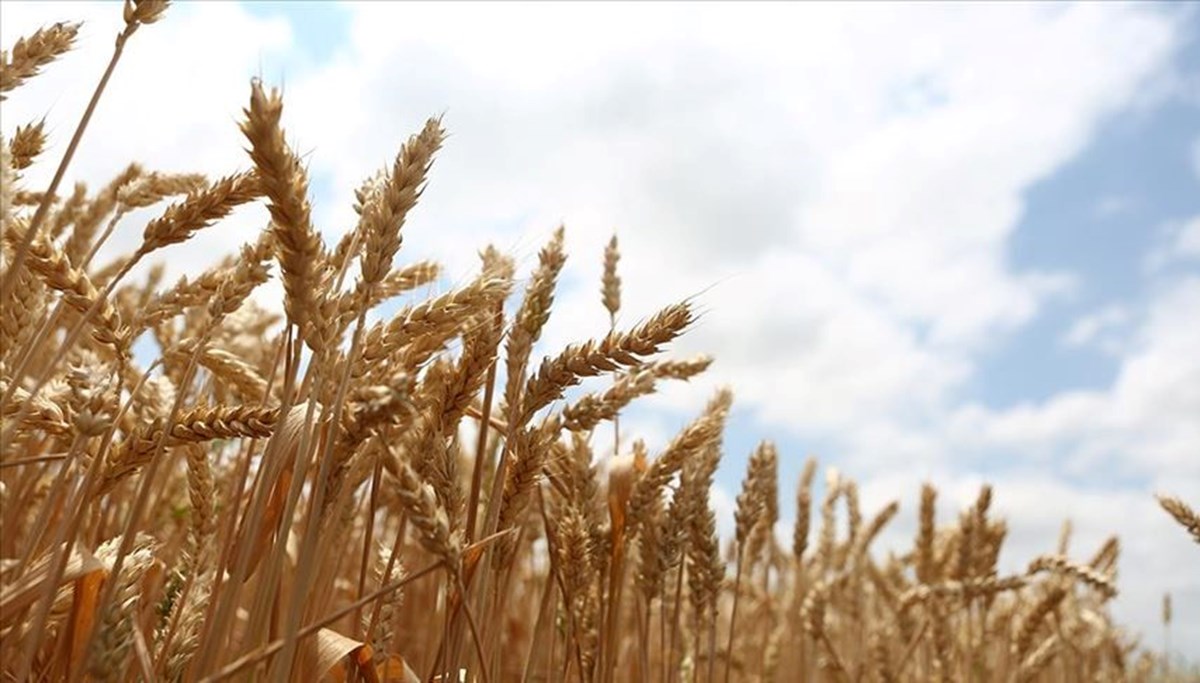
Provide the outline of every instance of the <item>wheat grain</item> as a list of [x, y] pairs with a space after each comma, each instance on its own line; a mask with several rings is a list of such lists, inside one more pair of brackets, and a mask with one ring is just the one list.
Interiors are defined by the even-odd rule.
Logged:
[[680, 471], [687, 459], [695, 456], [719, 435], [732, 400], [732, 394], [727, 390], [720, 390], [703, 414], [678, 434], [659, 457], [652, 461], [647, 470], [637, 482], [630, 497], [626, 516], [630, 521], [630, 534], [635, 533], [644, 513], [661, 494], [662, 489], [676, 473]]
[[[79, 313], [87, 315], [94, 306], [92, 336], [101, 343], [110, 345], [120, 355], [127, 354], [130, 341], [130, 332], [111, 303], [103, 297], [86, 273], [74, 267], [62, 251], [45, 239], [34, 239], [29, 246], [27, 262], [30, 270], [40, 276], [47, 287], [61, 293], [65, 304]], [[15, 242], [24, 239], [24, 235], [16, 229], [10, 229], [6, 236]]]
[[617, 268], [620, 257], [617, 235], [614, 235], [606, 246], [604, 253], [604, 264], [602, 282], [602, 298], [604, 306], [614, 321], [619, 311], [621, 304], [621, 280], [617, 272]]
[[521, 306], [516, 313], [513, 326], [509, 333], [506, 348], [506, 378], [504, 399], [510, 424], [526, 421], [517, 419], [528, 361], [534, 345], [549, 317], [558, 276], [566, 260], [563, 248], [564, 228], [560, 226], [555, 232], [550, 241], [539, 253], [539, 265], [529, 282]]
[[43, 118], [36, 123], [31, 123], [20, 126], [14, 131], [12, 139], [9, 144], [9, 150], [11, 158], [8, 162], [13, 170], [22, 170], [32, 165], [37, 156], [41, 154], [45, 146], [46, 138], [44, 127], [45, 121]]
[[41, 29], [31, 35], [17, 40], [10, 53], [4, 50], [0, 59], [0, 93], [5, 93], [13, 90], [38, 74], [39, 70], [71, 49], [78, 34], [79, 23], [58, 23], [50, 27]]
[[1114, 598], [1117, 592], [1115, 585], [1106, 577], [1095, 570], [1091, 567], [1072, 562], [1067, 558], [1060, 555], [1040, 556], [1031, 562], [1027, 571], [1031, 574], [1046, 571], [1050, 571], [1073, 576], [1099, 592], [1106, 598]]
[[401, 230], [408, 213], [420, 197], [434, 155], [441, 146], [445, 135], [439, 119], [429, 119], [421, 132], [406, 143], [397, 157], [391, 172], [381, 179], [376, 190], [368, 196], [361, 210], [364, 240], [362, 248], [362, 281], [364, 289], [371, 289], [381, 282], [391, 269], [392, 261], [401, 244]]
[[811, 517], [811, 487], [816, 471], [816, 460], [812, 458], [807, 458], [797, 488], [797, 514], [793, 537], [793, 557], [798, 562], [802, 561], [805, 552], [807, 548]]
[[1192, 508], [1177, 497], [1159, 494], [1157, 498], [1160, 506], [1178, 522], [1193, 538], [1195, 542], [1200, 543], [1200, 516]]
[[[262, 438], [272, 434], [279, 417], [279, 409], [242, 406], [197, 408], [181, 413], [175, 420], [166, 443], [172, 445], [241, 437]], [[157, 421], [131, 435], [117, 447], [112, 456], [100, 488], [101, 493], [108, 491], [121, 480], [149, 461], [163, 435], [163, 421]]]
[[661, 346], [678, 336], [693, 320], [691, 309], [685, 303], [668, 307], [627, 333], [612, 333], [599, 342], [591, 341], [569, 347], [556, 357], [545, 359], [537, 372], [526, 382], [522, 409], [517, 415], [517, 423], [526, 421], [541, 408], [560, 397], [565, 389], [576, 384], [584, 378], [638, 364], [640, 359], [658, 352]]
[[916, 571], [918, 580], [924, 583], [930, 583], [935, 580], [934, 571], [934, 525], [936, 490], [933, 486], [927, 483], [922, 486], [919, 516], [919, 526], [917, 544], [917, 566]]
[[268, 206], [272, 219], [271, 230], [276, 242], [286, 295], [284, 305], [289, 319], [299, 327], [311, 346], [315, 341], [314, 330], [322, 321], [310, 322], [319, 309], [318, 293], [321, 287], [321, 274], [325, 258], [323, 244], [312, 223], [307, 176], [297, 156], [287, 146], [280, 126], [283, 104], [279, 91], [264, 92], [260, 83], [256, 80], [252, 83], [250, 104], [244, 111], [246, 119], [241, 125], [242, 132], [250, 143], [250, 156], [255, 165], [262, 192], [269, 200]]
[[[236, 207], [257, 198], [261, 191], [257, 177], [253, 173], [245, 172], [222, 178], [203, 190], [193, 192], [183, 201], [168, 207], [162, 216], [149, 222], [144, 229], [142, 243], [135, 253], [135, 259], [163, 247], [185, 241], [198, 231], [225, 217]], [[152, 197], [175, 193], [173, 187], [152, 187], [149, 191]], [[125, 202], [133, 206], [151, 201], [150, 199], [124, 197]], [[159, 179], [151, 175], [154, 182]]]

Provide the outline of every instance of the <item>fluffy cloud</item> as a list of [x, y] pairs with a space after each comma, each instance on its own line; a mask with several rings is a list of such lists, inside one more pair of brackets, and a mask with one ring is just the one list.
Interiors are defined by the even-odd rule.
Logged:
[[[702, 301], [713, 310], [685, 347], [715, 351], [721, 360], [713, 379], [733, 382], [770, 422], [795, 422], [794, 406], [804, 405], [806, 424], [831, 431], [849, 428], [863, 413], [930, 412], [970, 373], [973, 352], [1030, 320], [1044, 298], [1071, 285], [1068, 274], [1014, 272], [1004, 259], [1004, 245], [1021, 212], [1021, 191], [1053, 170], [1084, 144], [1097, 121], [1127, 100], [1173, 44], [1170, 25], [1141, 11], [1080, 6], [1050, 13], [1043, 8], [941, 12], [714, 8], [698, 15], [663, 6], [635, 21], [612, 9], [472, 6], [468, 21], [453, 21], [441, 6], [354, 6], [347, 51], [288, 89], [295, 131], [329, 175], [333, 189], [325, 225], [348, 225], [351, 190], [430, 114], [445, 111], [454, 136], [441, 158], [420, 216], [407, 231], [412, 253], [436, 255], [460, 275], [473, 266], [473, 254], [460, 246], [492, 239], [528, 258], [553, 224], [566, 219], [575, 261], [594, 255], [578, 277], [594, 275], [602, 242], [617, 227], [625, 247], [626, 290], [656, 295], [627, 297], [629, 321], [674, 298], [705, 292]], [[604, 328], [593, 285], [566, 291], [546, 338], [553, 343]]]
[[[1187, 486], [1193, 498], [1200, 493], [1200, 464], [1194, 456], [1200, 439], [1200, 371], [1200, 363], [1193, 350], [1200, 347], [1200, 329], [1191, 313], [1200, 309], [1200, 278], [1190, 277], [1177, 282], [1156, 297], [1135, 334], [1131, 349], [1122, 360], [1116, 379], [1108, 390], [1063, 392], [1037, 404], [1026, 404], [999, 412], [971, 405], [956, 411], [948, 433], [949, 443], [968, 452], [1018, 452], [1036, 467], [1052, 465], [1077, 478], [1099, 467], [1106, 468], [1107, 475], [1163, 486]], [[1098, 483], [1105, 479], [1091, 476]]]
[[[93, 117], [62, 186], [67, 194], [76, 180], [86, 181], [93, 192], [133, 161], [152, 171], [204, 173], [213, 179], [250, 167], [236, 122], [248, 98], [249, 79], [263, 69], [264, 59], [282, 54], [291, 47], [291, 32], [286, 21], [255, 19], [236, 3], [178, 3], [169, 9], [165, 20], [140, 30], [131, 38]], [[0, 39], [7, 48], [20, 36], [57, 21], [83, 21], [76, 47], [3, 102], [3, 128], [8, 136], [16, 126], [45, 117], [50, 140], [40, 162], [26, 176], [28, 187], [46, 187], [112, 52], [113, 40], [123, 27], [120, 6], [108, 3], [51, 2], [5, 3], [0, 8]], [[257, 206], [237, 211], [229, 220], [157, 255], [166, 262], [168, 278], [198, 272], [257, 236], [268, 220], [265, 208]], [[130, 252], [140, 244], [141, 226], [156, 214], [152, 209], [132, 212], [97, 256], [98, 263]], [[280, 300], [279, 288], [265, 294], [264, 300]], [[144, 266], [131, 275], [136, 278], [145, 270]]]
[[1173, 222], [1163, 227], [1160, 243], [1150, 250], [1143, 260], [1144, 269], [1152, 274], [1166, 266], [1181, 263], [1200, 261], [1200, 214], [1185, 221]]
[[1130, 313], [1127, 307], [1115, 303], [1081, 317], [1074, 322], [1059, 341], [1066, 346], [1078, 348], [1098, 343], [1102, 349], [1112, 354], [1120, 351], [1119, 341], [1110, 336], [1129, 321]]
[[[292, 39], [286, 21], [254, 19], [235, 3], [217, 3], [201, 7], [185, 3], [170, 8], [166, 20], [138, 31], [128, 44], [92, 120], [65, 182], [80, 179], [95, 183], [114, 176], [132, 160], [159, 171], [225, 174], [248, 166], [236, 120], [248, 98], [248, 80], [263, 68], [264, 58], [287, 51]], [[123, 27], [120, 8], [106, 3], [4, 3], [0, 40], [7, 46], [32, 29], [58, 21], [83, 21], [76, 49], [45, 69], [43, 74], [10, 96], [3, 106], [5, 129], [45, 116], [52, 143], [44, 159], [28, 177], [32, 185], [47, 183], [63, 151], [112, 52], [113, 40]]]
[[[1154, 629], [1154, 606], [1164, 590], [1174, 591], [1179, 605], [1200, 605], [1200, 580], [1180, 567], [1192, 566], [1195, 551], [1152, 500], [1151, 492], [1173, 493], [1191, 501], [1200, 500], [1200, 462], [1196, 457], [1200, 436], [1200, 361], [1194, 350], [1200, 347], [1200, 331], [1195, 312], [1200, 310], [1200, 277], [1182, 277], [1156, 293], [1132, 333], [1113, 384], [1104, 390], [1061, 392], [1044, 401], [996, 411], [973, 405], [954, 410], [929, 444], [956, 458], [956, 465], [933, 476], [952, 483], [982, 472], [997, 487], [997, 511], [1011, 519], [1011, 558], [1025, 558], [1044, 550], [1058, 521], [1069, 517], [1089, 540], [1076, 553], [1090, 552], [1103, 534], [1118, 533], [1123, 541], [1122, 582], [1124, 593], [1117, 603], [1119, 616], [1146, 634]], [[1200, 620], [1188, 606], [1189, 613], [1181, 619], [1182, 643], [1200, 643]]]

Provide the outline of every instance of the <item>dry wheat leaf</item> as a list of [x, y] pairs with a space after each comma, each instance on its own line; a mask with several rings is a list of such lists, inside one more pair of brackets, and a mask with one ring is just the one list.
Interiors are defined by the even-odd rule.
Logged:
[[360, 678], [368, 683], [378, 683], [382, 681], [399, 681], [403, 683], [419, 683], [420, 680], [402, 658], [394, 655], [379, 663], [374, 662], [374, 653], [371, 647], [365, 643], [350, 638], [330, 629], [326, 628], [317, 632], [315, 658], [312, 671], [319, 672], [322, 679], [342, 683], [348, 679], [349, 667], [354, 667]]
[[97, 566], [76, 580], [75, 584], [71, 616], [69, 623], [69, 635], [71, 646], [71, 655], [67, 666], [82, 665], [86, 658], [88, 641], [96, 621], [96, 610], [100, 592], [107, 577], [107, 570], [101, 566], [97, 559]]
[[[51, 569], [49, 553], [15, 582], [0, 589], [0, 629], [6, 629], [12, 625], [11, 621], [36, 599], [45, 583], [50, 580]], [[104, 570], [104, 564], [87, 550], [74, 548], [70, 556], [58, 585], [62, 587], [92, 572]]]

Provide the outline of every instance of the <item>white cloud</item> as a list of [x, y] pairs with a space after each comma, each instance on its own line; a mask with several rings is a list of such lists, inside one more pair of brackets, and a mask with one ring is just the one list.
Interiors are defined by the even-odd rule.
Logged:
[[1082, 347], [1095, 344], [1107, 352], [1115, 354], [1121, 350], [1119, 337], [1116, 333], [1129, 322], [1131, 315], [1127, 307], [1117, 304], [1113, 304], [1078, 318], [1060, 339], [1060, 343], [1068, 347]]
[[1144, 271], [1151, 273], [1158, 271], [1169, 265], [1183, 262], [1200, 260], [1200, 214], [1186, 220], [1169, 222], [1161, 228], [1159, 241], [1147, 253], [1142, 262]]
[[1176, 237], [1173, 252], [1176, 257], [1193, 259], [1200, 258], [1200, 216], [1196, 216], [1182, 225]]
[[1124, 213], [1130, 210], [1134, 204], [1133, 200], [1127, 197], [1121, 196], [1106, 196], [1096, 203], [1093, 214], [1102, 219], [1110, 218], [1119, 214]]
[[[287, 50], [292, 38], [286, 21], [256, 19], [235, 3], [178, 3], [169, 8], [166, 19], [142, 29], [131, 38], [90, 123], [59, 192], [68, 194], [75, 180], [84, 180], [93, 192], [135, 160], [148, 170], [170, 172], [201, 172], [214, 179], [250, 167], [236, 123], [248, 98], [249, 79], [263, 68], [264, 58]], [[57, 21], [84, 21], [76, 47], [3, 102], [3, 125], [7, 135], [18, 125], [45, 117], [50, 140], [42, 159], [25, 175], [27, 188], [46, 187], [112, 52], [113, 41], [123, 26], [120, 4], [103, 3], [56, 2], [4, 3], [0, 7], [0, 40], [7, 48], [20, 36]], [[197, 273], [256, 237], [267, 221], [266, 209], [256, 206], [237, 211], [230, 219], [200, 233], [183, 245], [170, 246], [148, 259], [146, 265], [159, 259], [166, 264], [168, 281], [180, 275]], [[162, 208], [130, 213], [96, 257], [97, 264], [130, 252], [140, 244], [142, 226]], [[279, 301], [279, 288], [267, 289], [263, 301]], [[136, 279], [147, 270], [143, 266], [130, 275]]]
[[[140, 30], [131, 38], [98, 107], [69, 172], [65, 187], [76, 177], [94, 183], [113, 177], [132, 160], [154, 170], [222, 174], [248, 166], [236, 120], [247, 100], [249, 79], [260, 70], [263, 58], [287, 49], [292, 39], [286, 22], [253, 18], [235, 3], [218, 3], [202, 7], [185, 4], [171, 7], [165, 20]], [[76, 48], [9, 97], [4, 104], [5, 129], [45, 116], [52, 141], [45, 160], [32, 170], [28, 179], [34, 186], [48, 182], [57, 162], [112, 52], [112, 41], [123, 26], [120, 7], [105, 3], [4, 3], [0, 41], [9, 46], [20, 36], [54, 21], [83, 20]], [[220, 50], [211, 42], [216, 35], [222, 36]], [[208, 49], [191, 49], [207, 43]]]
[[[1059, 393], [1041, 403], [1032, 403], [997, 412], [974, 406], [957, 409], [935, 443], [960, 457], [960, 468], [987, 470], [1001, 500], [1014, 501], [1001, 507], [1013, 521], [1010, 537], [1020, 558], [1033, 539], [1048, 539], [1050, 528], [1067, 515], [1092, 536], [1118, 532], [1124, 545], [1121, 584], [1126, 592], [1118, 603], [1124, 621], [1147, 634], [1155, 627], [1155, 606], [1163, 590], [1186, 596], [1200, 596], [1200, 579], [1178, 568], [1191, 564], [1188, 554], [1194, 552], [1182, 534], [1154, 503], [1152, 491], [1175, 493], [1190, 501], [1200, 501], [1200, 462], [1196, 457], [1200, 436], [1200, 361], [1194, 349], [1200, 348], [1200, 278], [1192, 276], [1179, 279], [1154, 295], [1142, 321], [1137, 325], [1114, 382], [1106, 390]], [[1200, 614], [1180, 620], [1189, 636], [1179, 642], [1200, 643]], [[1200, 652], [1191, 647], [1187, 652], [1194, 657]]]
[[1200, 437], [1200, 367], [1194, 348], [1200, 348], [1200, 331], [1195, 312], [1200, 310], [1200, 278], [1185, 277], [1154, 295], [1143, 320], [1132, 333], [1130, 344], [1111, 386], [1105, 390], [1061, 392], [1040, 403], [1028, 403], [999, 412], [971, 405], [954, 411], [948, 444], [965, 452], [1003, 452], [1034, 456], [1030, 463], [1038, 466], [1040, 452], [1066, 470], [1080, 470], [1101, 465], [1115, 468], [1106, 474], [1198, 487], [1195, 493], [1200, 494], [1200, 464], [1194, 456]]

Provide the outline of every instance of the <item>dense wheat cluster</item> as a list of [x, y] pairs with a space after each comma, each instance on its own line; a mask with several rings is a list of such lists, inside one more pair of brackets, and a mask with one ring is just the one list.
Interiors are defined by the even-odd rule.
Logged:
[[[779, 452], [766, 441], [750, 457], [730, 539], [719, 539], [710, 492], [733, 394], [723, 389], [657, 454], [618, 428], [620, 414], [633, 400], [706, 371], [710, 358], [664, 358], [663, 352], [695, 319], [689, 302], [671, 304], [630, 328], [616, 326], [622, 299], [617, 238], [607, 246], [596, 304], [609, 312], [613, 327], [545, 358], [533, 357], [567, 258], [559, 228], [526, 274], [498, 249], [483, 247], [474, 279], [428, 299], [414, 293], [440, 276], [435, 263], [405, 261], [401, 239], [446, 133], [433, 118], [357, 191], [358, 224], [335, 244], [325, 244], [310, 210], [306, 169], [280, 127], [283, 102], [278, 92], [253, 82], [241, 121], [248, 163], [220, 178], [156, 173], [135, 163], [102, 186], [58, 185], [126, 41], [164, 14], [165, 1], [126, 3], [125, 24], [110, 66], [61, 161], [43, 158], [43, 124], [20, 124], [1, 141], [3, 264], [0, 387], [3, 413], [0, 653], [5, 681], [247, 680], [474, 681], [1069, 681], [1162, 680], [1183, 677], [1112, 623], [1106, 605], [1117, 592], [1118, 540], [1075, 552], [1064, 537], [1014, 575], [997, 571], [1007, 526], [990, 512], [990, 487], [967, 510], [939, 510], [934, 487], [876, 510], [861, 510], [856, 483], [809, 460], [799, 482], [778, 482]], [[132, 268], [254, 201], [267, 206], [271, 221], [254, 240], [194, 278], [164, 284], [161, 267], [133, 282]], [[77, 26], [59, 23], [11, 45], [0, 66], [0, 92], [7, 96], [72, 46]], [[920, 520], [910, 550], [876, 552], [872, 540], [901, 513]], [[93, 258], [114, 231], [141, 231], [140, 248], [110, 263]], [[250, 296], [275, 273], [284, 284], [282, 315], [271, 314]], [[1181, 500], [1164, 496], [1161, 503], [1200, 542], [1200, 517]], [[60, 164], [49, 188], [29, 187], [22, 177], [32, 164]], [[367, 312], [402, 294], [409, 303], [381, 322], [368, 324]], [[122, 220], [132, 210], [155, 206], [159, 216], [141, 226]], [[775, 529], [794, 504], [796, 523], [788, 543]], [[155, 353], [134, 352], [137, 340], [152, 340]], [[617, 452], [592, 446], [601, 431]]]

